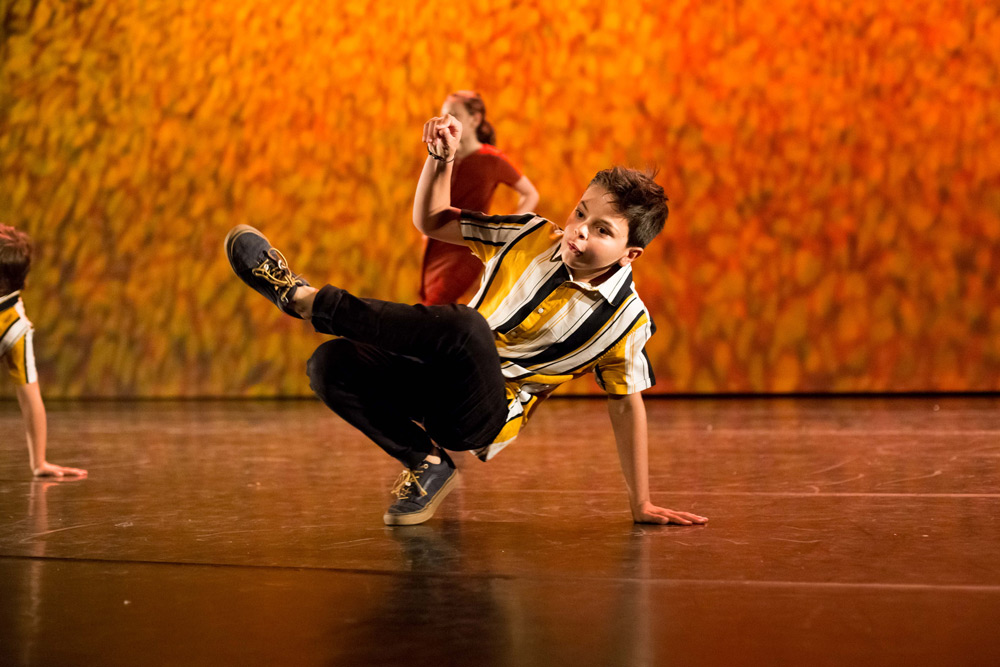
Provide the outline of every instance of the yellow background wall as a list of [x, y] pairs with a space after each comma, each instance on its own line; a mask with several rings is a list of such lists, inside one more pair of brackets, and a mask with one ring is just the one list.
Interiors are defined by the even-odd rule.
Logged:
[[[242, 222], [260, 227], [313, 282], [332, 281], [365, 296], [415, 301], [420, 239], [409, 222], [412, 193], [425, 155], [419, 129], [451, 89], [474, 88], [483, 94], [502, 149], [527, 172], [543, 196], [538, 212], [561, 223], [594, 171], [614, 163], [658, 167], [673, 206], [668, 228], [636, 266], [637, 284], [660, 329], [648, 347], [663, 392], [1000, 390], [1000, 19], [996, 6], [972, 0], [665, 2], [490, 1], [474, 3], [229, 0], [3, 0], [2, 74], [0, 78], [0, 218], [34, 236], [39, 251], [24, 300], [36, 327], [42, 386], [47, 396], [307, 395], [304, 362], [321, 339], [307, 325], [283, 316], [233, 278], [221, 249], [228, 228]], [[512, 207], [510, 196], [498, 198], [496, 212]], [[590, 379], [570, 389], [596, 390]]]

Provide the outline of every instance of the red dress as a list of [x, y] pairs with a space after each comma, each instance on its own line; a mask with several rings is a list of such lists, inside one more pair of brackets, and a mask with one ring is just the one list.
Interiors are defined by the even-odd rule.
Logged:
[[[422, 265], [420, 300], [425, 305], [456, 303], [477, 280], [483, 268], [482, 262], [465, 246], [427, 239]], [[501, 182], [512, 187], [522, 176], [521, 172], [510, 163], [504, 154], [491, 145], [483, 144], [478, 151], [456, 161], [451, 180], [451, 205], [456, 208], [487, 213], [495, 190]]]

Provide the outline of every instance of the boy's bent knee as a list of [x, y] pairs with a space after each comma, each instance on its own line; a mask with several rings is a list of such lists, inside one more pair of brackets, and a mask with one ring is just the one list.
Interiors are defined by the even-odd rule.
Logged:
[[451, 333], [458, 339], [463, 341], [471, 339], [489, 340], [492, 347], [492, 333], [486, 320], [478, 311], [468, 306], [460, 304], [452, 304], [444, 306], [435, 306], [428, 308], [437, 310], [435, 315], [446, 322]]
[[461, 329], [465, 336], [464, 343], [475, 353], [485, 353], [491, 356], [496, 354], [496, 346], [493, 333], [486, 319], [476, 310], [466, 306], [461, 306], [458, 315], [461, 325]]

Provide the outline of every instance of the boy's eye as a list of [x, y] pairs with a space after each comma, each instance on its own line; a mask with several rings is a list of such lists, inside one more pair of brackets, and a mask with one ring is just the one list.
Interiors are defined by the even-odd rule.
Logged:
[[578, 209], [576, 209], [575, 212], [576, 216], [578, 219], [582, 219], [584, 217], [582, 211]]
[[599, 233], [606, 236], [610, 233], [608, 229], [603, 227], [602, 227], [598, 229]]

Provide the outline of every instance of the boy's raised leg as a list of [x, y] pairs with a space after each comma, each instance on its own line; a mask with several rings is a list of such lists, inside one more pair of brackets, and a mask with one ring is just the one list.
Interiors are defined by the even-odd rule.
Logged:
[[[225, 245], [227, 256], [238, 277], [289, 315], [310, 320], [317, 332], [331, 334], [376, 348], [387, 354], [405, 356], [411, 363], [426, 364], [428, 379], [415, 389], [414, 400], [430, 396], [420, 415], [408, 417], [421, 424], [426, 434], [441, 447], [453, 450], [471, 450], [491, 441], [505, 422], [507, 411], [503, 377], [489, 325], [475, 310], [462, 306], [413, 306], [355, 297], [344, 290], [328, 285], [318, 291], [291, 271], [283, 255], [254, 228], [241, 225], [229, 232]], [[412, 442], [393, 442], [390, 448], [378, 438], [385, 434], [366, 431], [360, 420], [347, 419], [407, 466], [393, 489], [396, 499], [384, 516], [386, 525], [411, 525], [427, 521], [457, 482], [458, 470], [442, 448], [419, 460], [408, 460], [415, 453]], [[315, 390], [339, 415], [352, 406], [339, 404], [337, 397], [318, 390], [314, 383], [326, 384], [325, 361], [313, 357], [309, 372]], [[382, 379], [390, 386], [399, 378], [386, 377]]]

